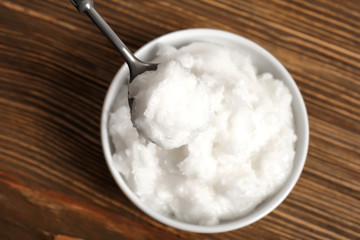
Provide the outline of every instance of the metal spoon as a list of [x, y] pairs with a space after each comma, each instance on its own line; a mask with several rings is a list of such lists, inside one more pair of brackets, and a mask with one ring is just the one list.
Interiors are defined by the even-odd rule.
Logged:
[[135, 57], [134, 55], [126, 46], [114, 32], [95, 9], [94, 7], [93, 0], [70, 0], [73, 5], [77, 8], [80, 13], [86, 13], [93, 22], [102, 32], [110, 41], [121, 54], [124, 59], [128, 65], [130, 72], [130, 78], [129, 83], [137, 76], [142, 73], [146, 71], [157, 70], [157, 64], [149, 63], [144, 62]]

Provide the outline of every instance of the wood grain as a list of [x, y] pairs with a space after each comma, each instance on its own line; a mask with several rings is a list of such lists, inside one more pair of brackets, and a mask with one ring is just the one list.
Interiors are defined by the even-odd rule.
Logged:
[[45, 1], [0, 0], [0, 239], [193, 239], [360, 239], [360, 7], [360, 1], [300, 0], [247, 1], [223, 0], [145, 1], [99, 0], [95, 1], [98, 10], [121, 37], [131, 50], [135, 50], [154, 38], [175, 30], [193, 28], [213, 28], [227, 30], [248, 38], [263, 46], [276, 56], [288, 69], [296, 81], [306, 102], [310, 123], [310, 146], [306, 166], [297, 185], [286, 200], [273, 212], [261, 220], [247, 227], [226, 233], [206, 235], [185, 232], [165, 226], [151, 219], [135, 207], [118, 188], [110, 175], [105, 163], [100, 143], [99, 128], [101, 108], [106, 91], [114, 75], [123, 62], [120, 56], [84, 15], [78, 14], [68, 1], [49, 0]]

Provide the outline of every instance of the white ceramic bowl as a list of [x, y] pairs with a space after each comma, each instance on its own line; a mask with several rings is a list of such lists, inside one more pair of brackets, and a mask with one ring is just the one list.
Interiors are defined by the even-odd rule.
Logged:
[[281, 189], [256, 207], [255, 209], [245, 216], [234, 220], [223, 222], [214, 226], [207, 226], [185, 223], [178, 220], [163, 216], [144, 205], [128, 186], [121, 175], [114, 166], [112, 159], [114, 151], [108, 130], [109, 118], [109, 114], [112, 110], [112, 106], [120, 89], [126, 83], [129, 74], [127, 66], [123, 65], [113, 80], [107, 93], [103, 107], [101, 122], [101, 136], [103, 149], [108, 166], [116, 182], [128, 198], [140, 209], [153, 218], [162, 223], [175, 228], [193, 232], [206, 233], [212, 233], [228, 231], [240, 228], [250, 224], [262, 218], [276, 208], [288, 195], [296, 183], [302, 171], [306, 158], [308, 148], [309, 134], [308, 119], [305, 105], [300, 92], [293, 79], [281, 63], [272, 55], [263, 48], [255, 43], [245, 38], [225, 31], [209, 29], [190, 29], [170, 33], [160, 37], [146, 44], [135, 53], [138, 58], [147, 61], [153, 59], [157, 50], [159, 45], [166, 44], [172, 45], [176, 47], [180, 47], [195, 41], [202, 41], [216, 43], [239, 49], [250, 56], [259, 73], [269, 72], [273, 74], [275, 78], [283, 80], [289, 89], [293, 97], [292, 107], [295, 121], [295, 130], [297, 135], [296, 152], [293, 168], [291, 173], [288, 179]]

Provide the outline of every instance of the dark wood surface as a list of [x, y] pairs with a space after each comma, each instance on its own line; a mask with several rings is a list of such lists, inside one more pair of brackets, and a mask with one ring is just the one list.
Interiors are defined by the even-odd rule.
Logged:
[[110, 175], [102, 153], [99, 124], [103, 100], [108, 87], [123, 60], [85, 15], [79, 15], [69, 1], [51, 0], [0, 0], [0, 239], [54, 239], [58, 240], [73, 239], [321, 239], [360, 239], [360, 12], [360, 1], [304, 0], [280, 1], [209, 1], [148, 1], [96, 0], [97, 9], [133, 51], [154, 38], [176, 30], [201, 27], [227, 30], [248, 38], [265, 47], [283, 63], [295, 79], [303, 95], [308, 109], [311, 133], [309, 152], [305, 168], [298, 183], [287, 199], [273, 212], [261, 220], [247, 227], [226, 233], [205, 235], [185, 232], [165, 226], [153, 220], [134, 206], [119, 189]]

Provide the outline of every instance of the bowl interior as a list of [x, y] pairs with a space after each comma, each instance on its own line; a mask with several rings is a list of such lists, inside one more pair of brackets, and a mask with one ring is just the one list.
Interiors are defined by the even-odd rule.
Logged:
[[211, 233], [227, 231], [243, 227], [258, 220], [273, 210], [284, 200], [296, 183], [304, 166], [307, 153], [309, 133], [308, 120], [305, 105], [299, 90], [289, 73], [277, 59], [264, 49], [250, 40], [228, 32], [218, 30], [206, 29], [191, 29], [174, 32], [155, 39], [142, 47], [135, 54], [138, 58], [145, 61], [149, 61], [154, 58], [159, 46], [166, 44], [178, 47], [183, 46], [195, 41], [199, 41], [216, 43], [242, 51], [245, 55], [249, 55], [253, 63], [257, 67], [258, 73], [271, 72], [274, 77], [283, 81], [289, 89], [293, 97], [292, 106], [295, 123], [295, 131], [297, 135], [297, 140], [295, 148], [296, 152], [293, 168], [289, 178], [280, 190], [265, 200], [246, 216], [230, 221], [225, 221], [215, 226], [204, 226], [185, 223], [180, 221], [163, 216], [153, 211], [139, 201], [136, 195], [130, 190], [122, 177], [116, 170], [112, 162], [112, 156], [114, 149], [108, 131], [109, 114], [112, 110], [113, 103], [115, 100], [120, 89], [126, 85], [129, 73], [127, 66], [122, 66], [111, 84], [105, 99], [101, 121], [101, 135], [103, 148], [106, 160], [110, 170], [116, 182], [128, 198], [138, 207], [146, 213], [157, 220], [167, 225], [180, 229], [194, 232]]

